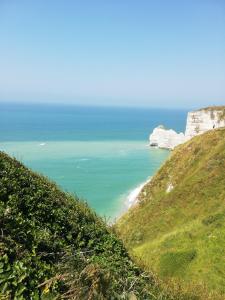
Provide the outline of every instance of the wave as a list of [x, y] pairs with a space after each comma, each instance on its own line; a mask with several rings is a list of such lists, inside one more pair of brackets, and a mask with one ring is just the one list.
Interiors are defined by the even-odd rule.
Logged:
[[129, 208], [138, 202], [138, 198], [140, 193], [144, 187], [151, 179], [152, 178], [148, 178], [146, 181], [140, 184], [129, 193], [126, 199], [126, 206]]

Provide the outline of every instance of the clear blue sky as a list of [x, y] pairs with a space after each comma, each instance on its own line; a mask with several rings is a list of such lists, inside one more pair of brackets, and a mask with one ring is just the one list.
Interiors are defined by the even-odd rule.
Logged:
[[89, 105], [133, 105], [165, 107], [196, 107], [217, 104], [225, 104], [225, 0], [219, 0], [74, 0], [0, 0], [0, 101], [59, 102]]

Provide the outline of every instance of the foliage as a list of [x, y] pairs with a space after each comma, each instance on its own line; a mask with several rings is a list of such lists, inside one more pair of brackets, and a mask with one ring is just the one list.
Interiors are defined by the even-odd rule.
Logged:
[[[209, 296], [214, 291], [221, 295], [223, 300], [225, 293], [225, 265], [224, 260], [225, 238], [225, 174], [224, 170], [225, 162], [225, 128], [220, 128], [195, 137], [188, 142], [177, 147], [166, 162], [148, 184], [144, 188], [140, 196], [140, 203], [134, 207], [119, 220], [116, 226], [116, 231], [123, 240], [129, 251], [136, 260], [141, 262], [144, 268], [156, 272], [165, 282], [172, 278], [181, 283], [184, 288], [188, 286], [192, 289], [194, 284], [203, 285]], [[167, 188], [171, 183], [174, 188], [168, 193]], [[208, 299], [204, 292], [202, 299]], [[213, 299], [221, 299], [218, 295]], [[196, 294], [201, 290], [196, 288]]]
[[179, 296], [167, 295], [166, 291], [161, 290], [154, 277], [142, 272], [131, 260], [123, 244], [106, 224], [84, 203], [77, 198], [63, 192], [53, 183], [47, 179], [29, 170], [16, 160], [11, 158], [4, 153], [0, 152], [0, 300], [15, 299], [19, 300], [28, 299], [85, 299], [172, 299], [186, 299]]

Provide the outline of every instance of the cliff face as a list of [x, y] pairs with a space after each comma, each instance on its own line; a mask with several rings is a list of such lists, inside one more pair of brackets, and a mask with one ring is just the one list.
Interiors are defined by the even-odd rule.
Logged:
[[153, 132], [150, 137], [150, 146], [155, 147], [170, 149], [172, 149], [179, 144], [183, 143], [185, 138], [183, 133], [176, 133], [174, 130], [170, 129], [168, 130], [161, 125], [160, 125], [153, 130]]
[[181, 133], [178, 133], [171, 129], [165, 129], [162, 125], [155, 128], [149, 138], [150, 146], [158, 147], [159, 148], [174, 149], [177, 145], [181, 144], [195, 136], [203, 133], [209, 130], [218, 128], [225, 127], [225, 106], [219, 106], [213, 107], [204, 108], [196, 111], [188, 112], [185, 134]]
[[211, 107], [213, 108], [208, 108], [199, 110], [197, 111], [189, 112], [187, 118], [187, 123], [186, 127], [185, 136], [187, 140], [199, 134], [201, 134], [209, 130], [216, 128], [225, 127], [225, 107], [214, 107], [216, 108]]

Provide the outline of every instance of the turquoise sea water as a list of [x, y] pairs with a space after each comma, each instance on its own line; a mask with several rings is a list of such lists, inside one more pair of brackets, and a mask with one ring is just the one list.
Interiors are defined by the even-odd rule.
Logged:
[[183, 130], [185, 125], [186, 112], [179, 110], [162, 110], [115, 108], [104, 108], [38, 105], [0, 104], [0, 148], [23, 162], [32, 169], [45, 175], [56, 182], [65, 190], [76, 194], [81, 198], [87, 201], [98, 213], [109, 218], [114, 218], [126, 208], [128, 195], [135, 188], [156, 172], [169, 153], [167, 150], [151, 149], [147, 146], [149, 134], [154, 127], [162, 123], [179, 131]]

